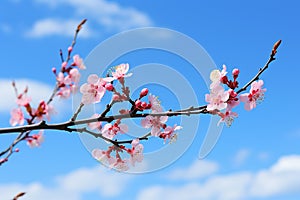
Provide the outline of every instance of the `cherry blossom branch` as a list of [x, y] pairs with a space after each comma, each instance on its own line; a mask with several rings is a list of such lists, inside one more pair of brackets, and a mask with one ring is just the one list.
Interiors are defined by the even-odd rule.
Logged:
[[278, 40], [274, 45], [269, 58], [264, 67], [259, 69], [259, 72], [246, 84], [240, 89], [236, 92], [238, 94], [244, 91], [255, 81], [259, 80], [260, 75], [268, 68], [270, 63], [276, 59], [275, 56], [277, 52], [277, 50], [281, 43], [281, 40]]
[[[71, 120], [66, 122], [55, 124], [48, 124], [44, 121], [41, 121], [40, 123], [29, 125], [14, 127], [0, 128], [0, 134], [4, 134], [18, 132], [24, 132], [34, 130], [46, 129], [57, 130], [64, 130], [69, 131], [74, 129], [70, 129], [71, 126], [85, 124], [100, 121], [111, 122], [118, 119], [139, 118], [144, 118], [148, 116], [172, 116], [185, 115], [187, 116], [195, 114], [206, 114], [208, 113], [206, 109], [207, 105], [196, 107], [192, 106], [188, 108], [176, 111], [171, 111], [155, 113], [134, 113], [117, 115], [107, 116], [106, 115], [110, 110], [112, 106], [115, 102], [113, 100], [106, 108], [100, 116], [96, 118], [90, 118], [78, 120], [74, 120], [77, 116], [83, 106], [83, 104], [80, 105], [78, 111], [74, 115]], [[254, 81], [258, 79], [261, 74], [268, 68], [270, 63], [275, 60], [276, 51], [282, 41], [280, 40], [276, 42], [273, 48], [269, 59], [263, 68], [261, 68], [257, 74], [243, 87], [236, 93], [240, 93], [248, 88]]]
[[[27, 139], [31, 131], [32, 130], [27, 130], [25, 131], [19, 131], [18, 130], [19, 134], [17, 137], [8, 148], [1, 152], [0, 155], [0, 166], [7, 161], [10, 156], [15, 152], [16, 152], [20, 151], [18, 149], [14, 150], [14, 147], [20, 142]], [[78, 34], [81, 29], [83, 24], [88, 20], [85, 19], [80, 22], [81, 23], [77, 26], [71, 46], [68, 49], [68, 57], [66, 62], [69, 62], [71, 55], [72, 50], [75, 46]], [[59, 82], [60, 81], [56, 80], [56, 84], [46, 104], [47, 105], [48, 105], [52, 102], [58, 91], [60, 87], [59, 86]], [[31, 119], [27, 120], [27, 121], [29, 125], [33, 123], [33, 122], [37, 116], [35, 115], [31, 115]], [[80, 111], [82, 107], [80, 105], [78, 112], [74, 113], [74, 115], [71, 120], [75, 120]], [[17, 97], [18, 99], [18, 91], [15, 85], [15, 84], [14, 80], [12, 84]], [[60, 50], [60, 56], [63, 64], [64, 60], [62, 50]], [[27, 93], [28, 88], [26, 86], [24, 93]], [[3, 158], [1, 158], [1, 157], [6, 154], [8, 154]], [[63, 67], [62, 66], [61, 71], [63, 71]]]

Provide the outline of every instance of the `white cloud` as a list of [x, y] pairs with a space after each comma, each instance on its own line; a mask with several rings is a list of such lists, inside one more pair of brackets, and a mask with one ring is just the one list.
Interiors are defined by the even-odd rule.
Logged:
[[[48, 200], [64, 200], [66, 199], [79, 200], [83, 199], [83, 194], [91, 192], [98, 194], [103, 197], [115, 197], [119, 195], [125, 188], [131, 179], [128, 174], [123, 174], [112, 171], [101, 166], [97, 166], [92, 168], [84, 168], [75, 170], [69, 174], [65, 175], [59, 177], [54, 180], [55, 184], [52, 187], [43, 185], [43, 184], [36, 182], [31, 183], [27, 184], [10, 184], [0, 185], [0, 189], [1, 199], [12, 199], [13, 196], [20, 192], [26, 192], [26, 195], [21, 200], [41, 200], [39, 199]], [[95, 199], [101, 199], [96, 197], [95, 197]]]
[[218, 170], [219, 167], [217, 163], [209, 161], [203, 160], [196, 160], [191, 166], [187, 168], [183, 168], [177, 169], [171, 172], [168, 176], [171, 180], [188, 180], [201, 178], [206, 177], [214, 173]]
[[234, 161], [233, 159], [234, 165], [239, 166], [241, 165], [246, 161], [250, 154], [250, 150], [246, 149], [242, 149], [238, 151], [234, 157]]
[[300, 155], [292, 155], [283, 157], [276, 162], [274, 165], [267, 169], [260, 170], [256, 172], [246, 172], [230, 173], [226, 175], [220, 175], [214, 174], [201, 183], [197, 182], [186, 182], [185, 184], [173, 186], [174, 185], [155, 185], [141, 190], [137, 197], [138, 200], [150, 200], [154, 199], [159, 200], [168, 199], [179, 200], [183, 199], [188, 200], [196, 200], [200, 199], [213, 200], [227, 200], [250, 199], [253, 197], [272, 197], [276, 195], [293, 194], [300, 194], [299, 188], [300, 182]]
[[[78, 19], [79, 20], [72, 19], [68, 20], [47, 18], [48, 19], [44, 19], [36, 21], [32, 28], [26, 33], [26, 36], [33, 37], [41, 37], [53, 35], [69, 36], [73, 36], [75, 32], [75, 30], [77, 26], [80, 22], [82, 20]], [[84, 29], [81, 30], [80, 35], [82, 37], [88, 37], [92, 35], [93, 34], [89, 29], [87, 25], [85, 25]]]
[[[53, 89], [48, 85], [37, 81], [26, 79], [16, 79], [15, 82], [19, 93], [23, 92], [23, 91], [27, 85], [29, 89], [28, 94], [32, 99], [34, 104], [38, 104], [40, 100], [49, 98], [51, 94]], [[2, 79], [0, 79], [0, 111], [5, 111], [7, 112], [16, 107], [16, 96], [14, 90], [12, 86], [12, 80]]]
[[[16, 86], [18, 90], [18, 93], [22, 93], [26, 87], [27, 85], [28, 87], [28, 96], [32, 98], [31, 104], [34, 108], [37, 107], [41, 100], [43, 100], [47, 101], [52, 93], [53, 89], [54, 86], [51, 86], [42, 82], [37, 81], [28, 79], [15, 79]], [[16, 95], [12, 86], [12, 80], [4, 79], [0, 79], [0, 111], [9, 114], [12, 109], [17, 107], [16, 100]], [[56, 113], [53, 117], [54, 118], [58, 120], [58, 119], [65, 118], [64, 114], [69, 108], [71, 111], [72, 107], [71, 106], [67, 106], [66, 101], [62, 100], [56, 98], [51, 104], [53, 106]]]
[[[69, 6], [72, 11], [71, 13], [75, 13], [75, 16], [70, 16], [70, 18], [62, 20], [49, 18], [37, 21], [30, 30], [28, 35], [39, 37], [51, 35], [55, 34], [58, 35], [68, 36], [73, 33], [74, 28], [79, 22], [79, 20], [74, 20], [74, 18], [79, 19], [88, 18], [88, 20], [95, 24], [99, 25], [102, 30], [111, 31], [120, 31], [132, 28], [143, 27], [152, 25], [153, 23], [149, 17], [146, 14], [131, 7], [123, 7], [117, 3], [109, 1], [103, 0], [55, 0], [51, 1], [43, 0], [37, 0], [35, 2], [47, 4], [50, 8], [55, 9], [62, 6]], [[92, 36], [92, 33], [96, 34], [96, 31], [91, 31], [91, 30], [84, 35], [87, 37]]]
[[251, 193], [255, 196], [259, 196], [263, 197], [278, 194], [282, 194], [290, 192], [300, 192], [299, 188], [300, 186], [300, 156], [296, 155], [292, 155], [290, 156], [282, 157], [277, 163], [267, 170], [263, 170], [257, 173], [254, 179], [252, 184]]

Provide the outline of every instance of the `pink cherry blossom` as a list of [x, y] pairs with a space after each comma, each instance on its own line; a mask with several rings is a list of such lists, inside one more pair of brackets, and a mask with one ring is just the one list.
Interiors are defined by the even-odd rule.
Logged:
[[[92, 130], [97, 129], [101, 130], [101, 122], [99, 121], [95, 122], [92, 122], [87, 124], [90, 129]], [[93, 118], [97, 118], [101, 115], [97, 114], [94, 114], [90, 117]]]
[[131, 142], [132, 148], [128, 150], [128, 152], [130, 155], [131, 156], [130, 161], [133, 166], [135, 166], [135, 163], [138, 162], [142, 162], [142, 161], [144, 157], [143, 153], [144, 147], [143, 145], [139, 143], [139, 139], [135, 139]]
[[239, 105], [240, 102], [237, 96], [239, 95], [233, 90], [231, 89], [228, 90], [229, 96], [229, 98], [227, 102], [227, 109], [230, 110], [238, 105]]
[[50, 116], [55, 113], [54, 107], [50, 105], [48, 105], [45, 101], [41, 101], [37, 109], [33, 109], [33, 112], [37, 119], [41, 121], [45, 119], [50, 120]]
[[57, 97], [58, 96], [61, 98], [66, 98], [70, 97], [72, 90], [72, 88], [64, 86], [65, 87], [61, 87], [57, 93]]
[[109, 139], [111, 139], [119, 132], [123, 134], [124, 133], [128, 132], [128, 126], [125, 124], [120, 124], [116, 122], [116, 123], [113, 124], [113, 125], [109, 123], [105, 124], [102, 130], [101, 131], [103, 136]]
[[61, 85], [63, 86], [71, 84], [72, 82], [71, 78], [69, 78], [71, 77], [67, 75], [66, 77], [63, 72], [58, 72], [60, 73], [56, 76], [58, 77], [56, 78], [60, 86]]
[[129, 77], [133, 74], [132, 73], [128, 73], [127, 75], [127, 73], [129, 69], [129, 64], [121, 64], [115, 67], [115, 72], [112, 72], [112, 74], [113, 78], [118, 80], [125, 77]]
[[141, 121], [142, 126], [145, 128], [152, 128], [151, 131], [151, 135], [154, 136], [159, 136], [162, 128], [166, 127], [165, 121], [166, 122], [168, 120], [168, 116], [154, 116], [148, 115], [147, 117], [142, 120]]
[[88, 79], [88, 83], [84, 83], [80, 88], [80, 92], [83, 94], [82, 99], [82, 103], [85, 104], [97, 103], [100, 102], [106, 90], [104, 87], [105, 83], [102, 79], [98, 79], [100, 78], [95, 74], [91, 74], [93, 75], [89, 75]]
[[80, 74], [79, 70], [75, 68], [74, 68], [70, 70], [69, 75], [68, 75], [72, 82], [77, 83], [79, 82], [81, 74], [80, 76]]
[[74, 55], [73, 58], [74, 65], [78, 67], [80, 69], [86, 69], [86, 67], [83, 62], [82, 58], [78, 55]]
[[255, 81], [251, 84], [250, 93], [247, 93], [240, 95], [240, 100], [245, 103], [245, 109], [249, 111], [256, 107], [256, 104], [260, 102], [264, 99], [264, 94], [266, 90], [265, 87], [263, 90], [262, 88], [263, 84], [263, 80], [258, 80], [260, 81]]
[[219, 85], [220, 86], [215, 87], [214, 90], [211, 90], [211, 94], [206, 94], [205, 97], [206, 102], [208, 102], [207, 109], [209, 111], [218, 110], [222, 110], [226, 108], [227, 106], [226, 100], [227, 101], [229, 97], [229, 95], [228, 91], [224, 91], [224, 89], [223, 87]]
[[160, 102], [158, 99], [159, 98], [153, 95], [151, 93], [148, 97], [149, 103], [150, 101], [151, 108], [153, 112], [162, 112], [162, 110]]
[[116, 159], [110, 155], [111, 151], [111, 149], [110, 149], [106, 151], [99, 149], [93, 149], [92, 154], [93, 157], [100, 162], [105, 163], [111, 165], [115, 163], [116, 161]]
[[10, 124], [13, 126], [16, 126], [17, 124], [22, 125], [24, 124], [24, 115], [21, 109], [22, 108], [15, 108], [17, 109], [13, 109], [11, 112]]
[[38, 147], [44, 142], [44, 138], [43, 131], [42, 129], [38, 134], [33, 135], [27, 139], [27, 145], [32, 148]]
[[23, 93], [25, 94], [20, 94], [17, 99], [16, 102], [18, 106], [26, 106], [30, 103], [31, 99], [30, 97], [27, 97], [27, 93]]
[[226, 66], [227, 65], [223, 65], [223, 67], [222, 71], [218, 70], [213, 70], [210, 75], [210, 78], [212, 82], [210, 86], [210, 90], [211, 88], [212, 90], [216, 87], [218, 87], [221, 83], [222, 80], [224, 83], [224, 79], [227, 79], [226, 73], [227, 75]]
[[128, 162], [127, 160], [122, 160], [121, 157], [117, 157], [116, 160], [117, 161], [109, 166], [112, 168], [113, 168], [118, 171], [127, 171], [129, 169]]
[[224, 113], [220, 112], [218, 113], [221, 118], [219, 122], [218, 121], [218, 126], [221, 122], [225, 122], [228, 127], [231, 126], [232, 123], [234, 119], [235, 118], [239, 115], [235, 112], [230, 111], [232, 110], [228, 110]]
[[159, 136], [159, 137], [164, 139], [164, 141], [165, 143], [167, 139], [172, 139], [174, 137], [174, 133], [179, 130], [183, 128], [181, 126], [177, 126], [176, 123], [173, 127], [169, 126], [168, 126], [163, 130]]

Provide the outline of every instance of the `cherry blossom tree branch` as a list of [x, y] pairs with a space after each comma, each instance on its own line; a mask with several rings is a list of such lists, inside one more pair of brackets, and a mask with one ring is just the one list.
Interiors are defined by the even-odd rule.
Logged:
[[281, 43], [281, 40], [278, 40], [274, 45], [269, 58], [267, 62], [266, 63], [263, 68], [260, 68], [258, 73], [246, 84], [240, 89], [236, 92], [238, 94], [246, 90], [253, 82], [258, 80], [261, 74], [268, 68], [270, 63], [276, 59], [275, 56], [277, 52], [277, 50]]
[[[18, 150], [16, 151], [14, 149], [15, 146], [20, 142], [26, 139], [32, 130], [29, 129], [27, 130], [16, 131], [19, 132], [19, 133], [17, 137], [8, 148], [7, 148], [1, 152], [0, 153], [0, 158], [4, 155], [7, 154], [4, 158], [0, 159], [0, 167], [4, 162], [6, 162], [8, 159], [14, 152], [18, 152]], [[82, 28], [83, 24], [88, 20], [85, 19], [81, 21], [76, 30], [74, 36], [71, 46], [68, 50], [68, 53], [67, 62], [70, 60], [71, 56], [72, 49], [73, 49], [76, 43], [77, 37], [79, 32]], [[46, 104], [49, 105], [53, 100], [57, 93], [59, 89], [59, 83], [57, 79], [56, 82], [56, 83], [54, 88]], [[78, 112], [75, 112], [73, 118], [72, 116], [72, 120], [75, 120], [81, 109], [83, 105], [79, 107]], [[36, 116], [31, 116], [31, 120], [27, 120], [29, 125], [32, 124]], [[18, 91], [15, 85], [15, 83], [13, 80], [13, 86], [17, 97], [18, 95]], [[62, 50], [60, 50], [60, 55], [62, 62], [64, 62], [63, 53], [62, 55]], [[28, 88], [24, 89], [27, 90], [27, 89]]]
[[[83, 104], [80, 104], [79, 108], [75, 113], [71, 120], [62, 123], [52, 124], [48, 124], [44, 121], [34, 124], [16, 127], [0, 128], [0, 134], [4, 134], [18, 132], [24, 132], [34, 130], [47, 129], [56, 130], [75, 131], [75, 129], [70, 128], [75, 125], [79, 125], [102, 121], [107, 122], [111, 122], [115, 120], [121, 119], [136, 118], [144, 118], [148, 116], [170, 116], [168, 117], [175, 116], [184, 115], [188, 116], [196, 114], [207, 114], [206, 105], [195, 107], [192, 106], [188, 108], [180, 110], [174, 111], [170, 110], [166, 112], [150, 113], [135, 113], [115, 115], [105, 116], [110, 110], [112, 106], [115, 102], [113, 100], [106, 108], [100, 116], [95, 118], [89, 118], [85, 119], [75, 120], [78, 114], [83, 106]], [[258, 73], [243, 87], [236, 93], [240, 93], [248, 88], [251, 84], [253, 82], [258, 79], [261, 74], [268, 68], [270, 63], [275, 60], [276, 51], [281, 42], [280, 39], [274, 46], [271, 54], [269, 59], [264, 67], [260, 69]]]
[[[76, 132], [89, 134], [97, 138], [100, 138], [112, 144], [117, 147], [122, 151], [123, 146], [120, 144], [133, 143], [134, 140], [124, 140], [120, 141], [111, 139], [106, 137], [101, 133], [94, 132], [89, 130], [85, 127], [76, 127], [79, 125], [89, 125], [90, 123], [101, 122], [105, 122], [110, 123], [116, 120], [117, 128], [121, 120], [125, 119], [142, 118], [146, 118], [149, 116], [159, 118], [165, 116], [171, 117], [176, 116], [186, 116], [204, 114], [224, 114], [217, 109], [213, 110], [206, 105], [193, 107], [193, 106], [184, 109], [172, 111], [171, 109], [165, 112], [160, 111], [152, 112], [142, 112], [150, 108], [148, 108], [138, 106], [137, 102], [141, 103], [140, 99], [147, 95], [148, 91], [141, 91], [140, 97], [134, 101], [130, 97], [130, 88], [125, 86], [124, 77], [124, 73], [123, 76], [117, 78], [121, 84], [122, 94], [116, 91], [112, 84], [113, 82], [109, 83], [105, 83], [105, 89], [113, 92], [114, 95], [110, 103], [106, 105], [105, 109], [101, 114], [96, 117], [81, 119], [77, 119], [79, 114], [84, 106], [83, 100], [71, 118], [67, 121], [61, 123], [49, 124], [44, 120], [37, 123], [33, 123], [37, 115], [33, 115], [27, 110], [32, 108], [30, 106], [26, 108], [28, 113], [30, 114], [31, 118], [27, 120], [28, 125], [14, 127], [0, 128], [0, 134], [19, 133], [17, 137], [8, 148], [0, 153], [0, 158], [6, 154], [5, 158], [0, 159], [0, 166], [17, 150], [13, 148], [21, 141], [28, 139], [30, 132], [34, 130], [59, 130], [69, 132]], [[85, 18], [77, 27], [71, 46], [68, 49], [68, 54], [66, 60], [65, 60], [61, 49], [60, 54], [62, 65], [60, 72], [63, 80], [64, 78], [63, 73], [69, 72], [73, 68], [71, 66], [74, 66], [75, 62], [69, 67], [67, 65], [71, 58], [71, 52], [76, 43], [77, 37], [78, 34], [86, 20]], [[268, 60], [264, 67], [259, 69], [258, 73], [247, 83], [235, 93], [238, 94], [244, 91], [257, 80], [258, 80], [261, 74], [268, 68], [270, 63], [275, 60], [275, 56], [278, 48], [282, 40], [278, 40], [273, 47], [272, 51]], [[120, 112], [118, 115], [108, 115], [108, 114], [115, 103], [127, 101], [131, 106], [129, 111]], [[49, 105], [58, 94], [62, 86], [66, 82], [58, 81], [59, 78], [57, 74], [55, 87], [46, 104]], [[235, 89], [237, 85], [236, 79], [239, 72], [238, 72], [233, 82], [228, 82], [227, 77], [224, 77], [223, 84], [227, 84], [231, 89]], [[141, 140], [148, 140], [148, 137], [152, 136], [151, 132], [136, 139]], [[18, 93], [16, 87], [14, 87], [17, 97]], [[166, 136], [159, 135], [165, 140]], [[56, 74], [56, 68], [52, 71]], [[227, 104], [231, 99], [228, 99]], [[143, 103], [147, 106], [146, 102]]]

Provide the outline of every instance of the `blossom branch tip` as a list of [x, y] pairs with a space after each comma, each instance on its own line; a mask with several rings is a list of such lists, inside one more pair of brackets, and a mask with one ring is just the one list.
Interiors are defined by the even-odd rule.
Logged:
[[271, 55], [272, 57], [276, 55], [275, 54], [277, 53], [277, 50], [280, 45], [282, 41], [283, 40], [279, 40], [274, 44]]

